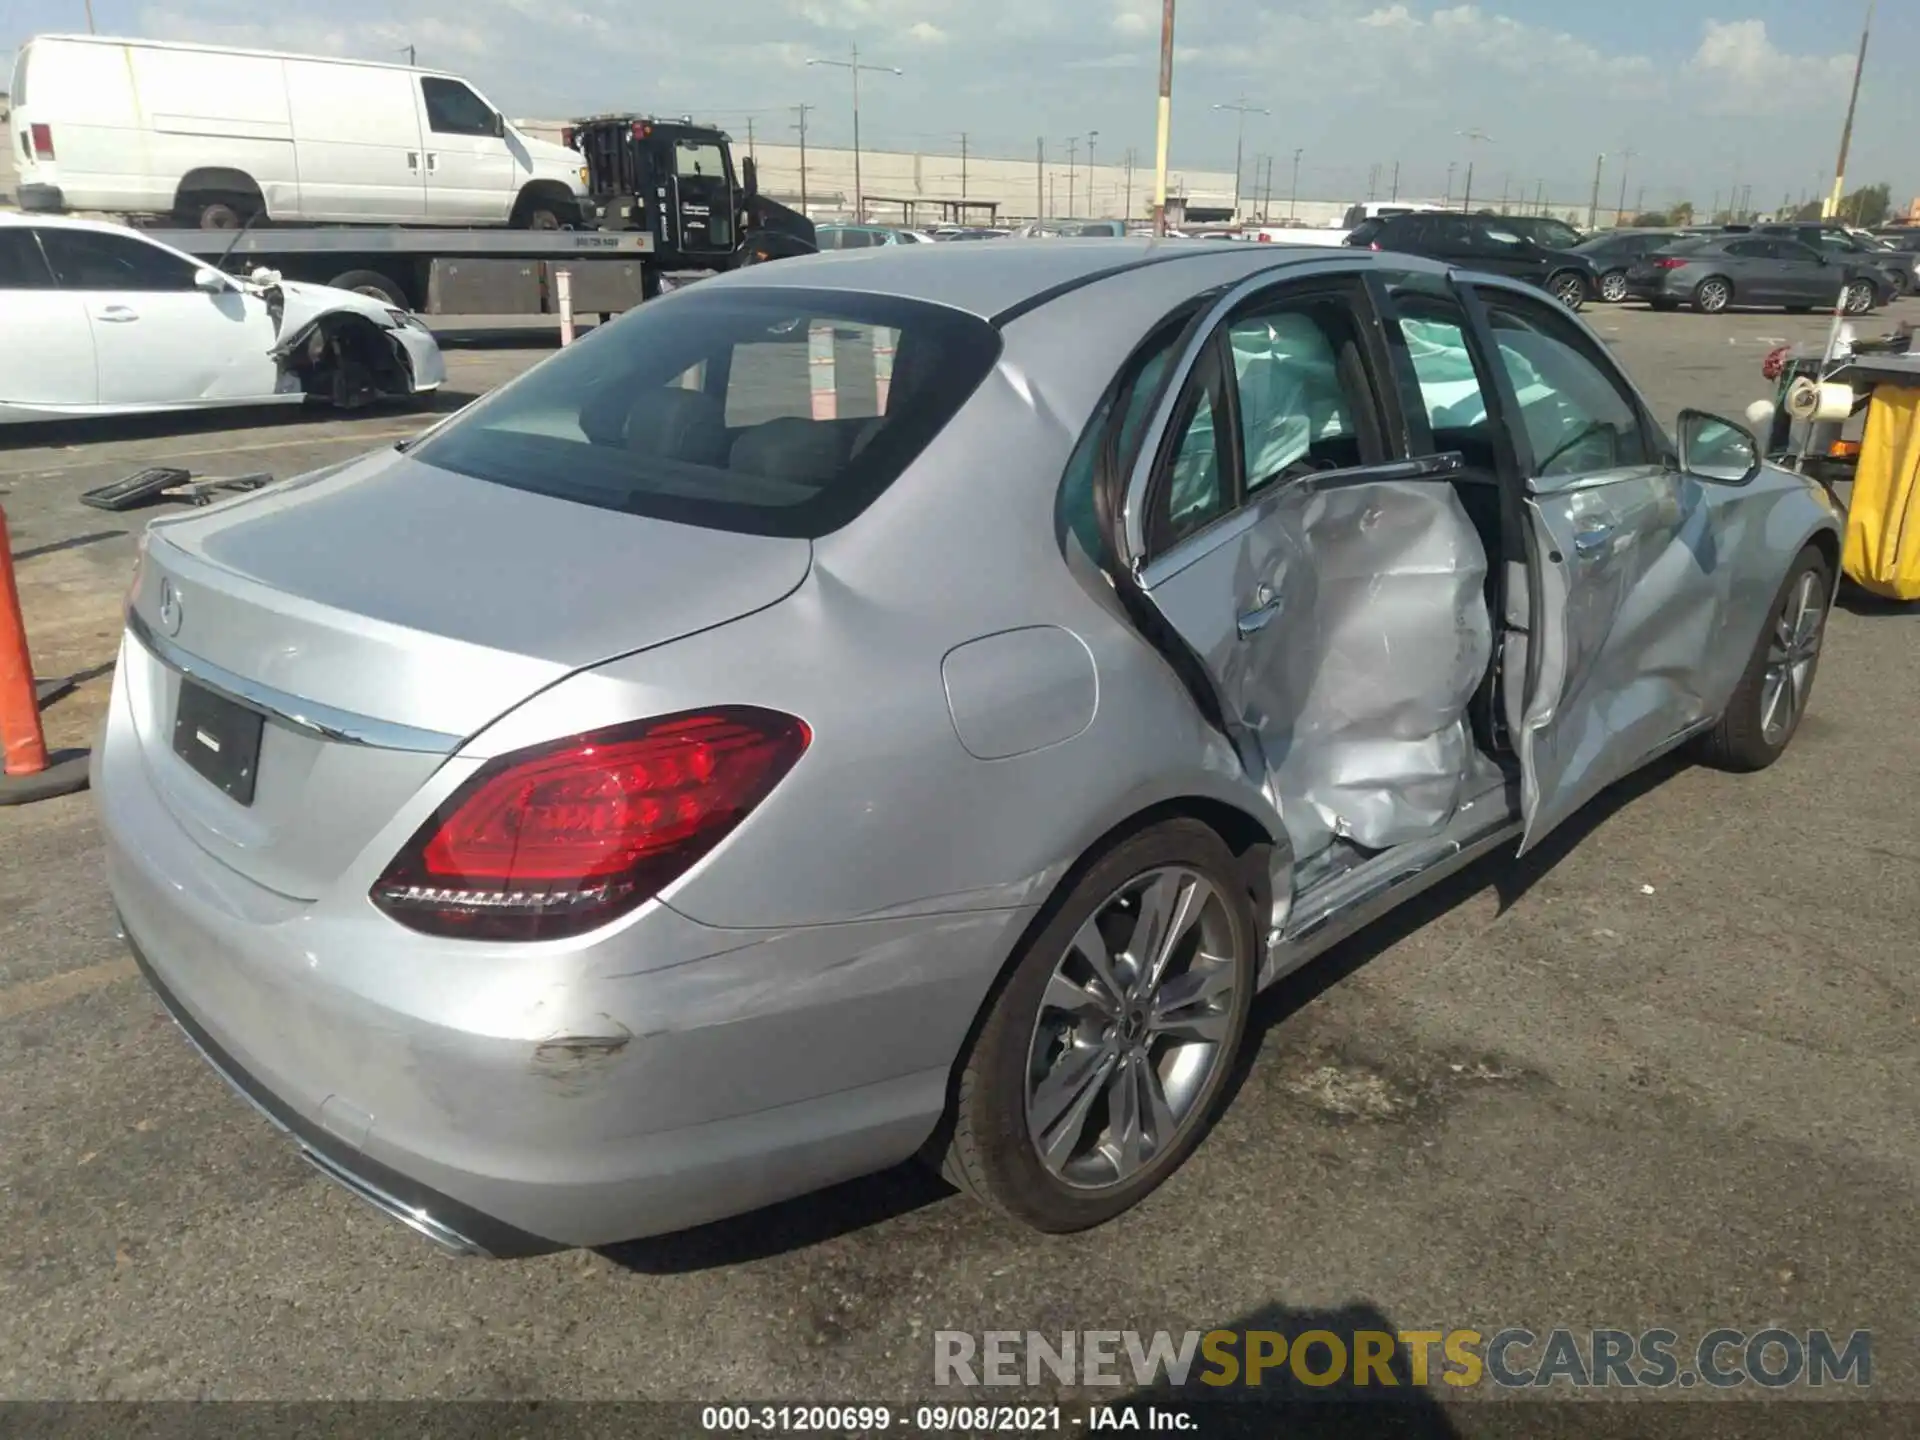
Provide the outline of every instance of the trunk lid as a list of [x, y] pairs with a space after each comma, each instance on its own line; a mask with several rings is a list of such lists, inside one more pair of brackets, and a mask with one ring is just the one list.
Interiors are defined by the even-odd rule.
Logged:
[[[388, 451], [284, 484], [206, 512], [154, 523], [129, 605], [145, 638], [125, 647], [125, 677], [150, 772], [178, 821], [207, 850], [256, 882], [294, 898], [316, 899], [464, 738], [568, 673], [706, 629], [778, 602], [804, 579], [812, 556], [809, 542], [694, 528], [555, 499], [456, 475]], [[307, 719], [332, 735], [270, 717], [262, 731], [253, 802], [244, 806], [189, 767], [172, 749], [182, 670], [263, 710]]]

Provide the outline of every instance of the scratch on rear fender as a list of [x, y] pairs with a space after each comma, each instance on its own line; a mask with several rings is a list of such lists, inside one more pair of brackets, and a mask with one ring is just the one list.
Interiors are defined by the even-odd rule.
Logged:
[[630, 1029], [611, 1017], [602, 1015], [619, 1033], [612, 1034], [559, 1035], [540, 1042], [533, 1049], [530, 1071], [534, 1076], [548, 1082], [560, 1093], [566, 1095], [581, 1095], [603, 1075], [611, 1071], [635, 1037]]

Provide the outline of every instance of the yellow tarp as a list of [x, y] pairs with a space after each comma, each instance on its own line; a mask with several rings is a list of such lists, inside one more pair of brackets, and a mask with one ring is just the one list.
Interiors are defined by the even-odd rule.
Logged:
[[1920, 510], [1920, 389], [1878, 386], [1871, 398], [1853, 490], [1849, 502], [1843, 561], [1844, 574], [1862, 587], [1884, 597], [1910, 602], [1920, 598]]

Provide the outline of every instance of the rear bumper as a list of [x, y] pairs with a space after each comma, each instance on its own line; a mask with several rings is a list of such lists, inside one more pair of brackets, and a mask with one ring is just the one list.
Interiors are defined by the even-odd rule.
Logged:
[[17, 200], [21, 210], [39, 213], [60, 213], [68, 209], [62, 188], [56, 185], [32, 183], [19, 185], [17, 192]]
[[670, 1232], [754, 1209], [903, 1161], [923, 1143], [943, 1111], [952, 1060], [1028, 910], [957, 913], [769, 931], [715, 930], [658, 904], [600, 935], [506, 950], [476, 942], [436, 942], [391, 924], [359, 892], [306, 903], [263, 889], [205, 852], [177, 822], [156, 788], [134, 727], [122, 674], [93, 761], [110, 889], [128, 939], [161, 1000], [213, 1066], [331, 1178], [451, 1251], [504, 1257]]

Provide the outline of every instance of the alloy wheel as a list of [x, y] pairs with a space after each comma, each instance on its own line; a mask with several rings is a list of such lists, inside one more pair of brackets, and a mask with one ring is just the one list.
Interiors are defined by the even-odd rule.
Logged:
[[1761, 727], [1768, 745], [1781, 745], [1797, 726], [1806, 701], [1819, 652], [1826, 609], [1825, 584], [1816, 570], [1805, 571], [1790, 591], [1777, 616], [1768, 647], [1761, 691]]
[[1697, 294], [1697, 303], [1699, 308], [1706, 313], [1719, 313], [1726, 308], [1731, 298], [1729, 288], [1723, 280], [1709, 280], [1702, 283]]
[[1556, 278], [1553, 283], [1553, 294], [1569, 309], [1579, 310], [1585, 299], [1585, 285], [1577, 274], [1567, 273]]
[[1865, 314], [1873, 308], [1875, 297], [1872, 287], [1867, 282], [1855, 282], [1848, 286], [1845, 295], [1845, 311], [1849, 314]]
[[1626, 275], [1618, 272], [1612, 272], [1602, 277], [1600, 284], [1600, 297], [1608, 303], [1621, 303], [1627, 298], [1628, 290]]
[[1135, 877], [1110, 896], [1076, 933], [1048, 980], [1028, 1050], [1025, 1103], [1028, 1134], [1045, 1169], [1071, 1187], [1101, 1191], [1123, 1184], [1175, 1145], [1200, 1118], [1216, 1072], [1226, 1062], [1237, 980], [1234, 922], [1224, 899], [1204, 875], [1183, 866], [1161, 866]]

